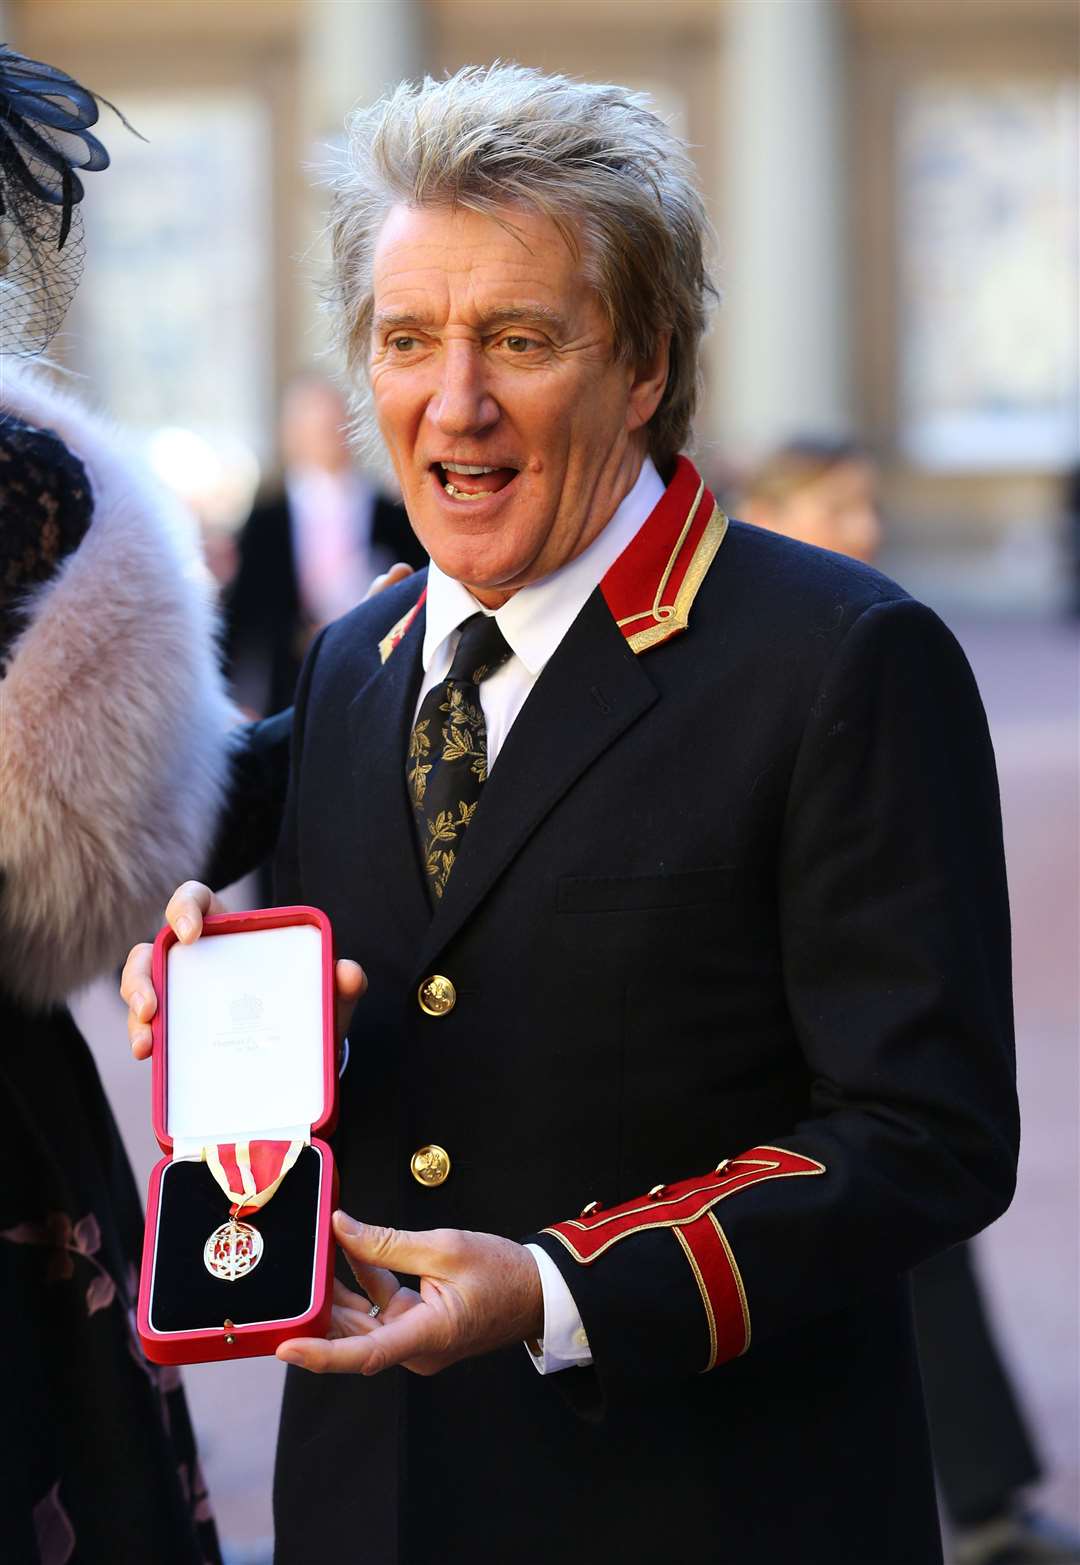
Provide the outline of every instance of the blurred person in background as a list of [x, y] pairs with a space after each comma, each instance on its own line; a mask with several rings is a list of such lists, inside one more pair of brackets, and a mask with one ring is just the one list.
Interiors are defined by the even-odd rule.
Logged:
[[314, 632], [361, 602], [374, 578], [396, 561], [418, 567], [427, 562], [402, 506], [382, 493], [356, 465], [348, 440], [348, 406], [336, 385], [314, 372], [296, 377], [286, 388], [281, 407], [280, 440], [284, 469], [282, 490], [261, 498], [239, 535], [237, 570], [225, 599], [227, 659], [236, 697], [247, 710], [261, 714], [289, 707], [304, 656]]
[[742, 488], [741, 520], [872, 565], [876, 559], [881, 545], [882, 532], [877, 497], [877, 476], [873, 462], [861, 448], [851, 441], [803, 438], [787, 444], [761, 464]]
[[[992, 753], [977, 690], [958, 645], [932, 613], [868, 567], [726, 521], [686, 455], [708, 310], [707, 224], [685, 149], [637, 93], [501, 65], [402, 87], [354, 117], [332, 221], [343, 333], [432, 566], [318, 634], [298, 688], [290, 793], [277, 865], [281, 900], [316, 902], [370, 973], [335, 1139], [345, 1205], [391, 1228], [334, 1220], [357, 1286], [338, 1288], [331, 1337], [291, 1341], [275, 1482], [277, 1560], [548, 1564], [555, 1559], [798, 1561], [800, 1565], [934, 1565], [942, 1553], [905, 1271], [999, 1215], [1013, 1192], [1018, 1130], [1013, 1072], [1007, 899]], [[124, 974], [134, 1052], [146, 1055], [154, 1004], [147, 949], [135, 950]], [[208, 888], [186, 884], [168, 913], [186, 943], [215, 904]], [[355, 1000], [363, 977], [339, 966], [339, 988]]]
[[[935, 1465], [943, 1502], [953, 1529], [953, 1565], [1080, 1565], [1080, 1539], [1023, 1504], [1023, 1491], [1043, 1476], [1014, 1388], [994, 1338], [974, 1267], [973, 1245], [960, 1244], [923, 1263], [912, 1274], [916, 1327]], [[882, 543], [875, 463], [862, 447], [848, 440], [804, 437], [792, 440], [762, 462], [742, 484], [741, 516], [749, 523], [872, 565]]]
[[1080, 618], [1080, 465], [1072, 468], [1066, 476], [1064, 488], [1064, 544], [1068, 577], [1067, 605], [1073, 618]]
[[209, 853], [228, 773], [228, 735], [234, 721], [216, 664], [213, 614], [193, 529], [178, 506], [136, 465], [117, 433], [18, 362], [41, 355], [60, 324], [82, 269], [81, 172], [105, 169], [109, 156], [89, 129], [99, 118], [95, 97], [63, 73], [0, 46], [0, 1125], [0, 1331], [8, 1347], [0, 1425], [0, 1558], [15, 1565], [203, 1565], [221, 1559], [179, 1374], [146, 1361], [133, 1325], [144, 1215], [132, 1172], [89, 1050], [66, 1006], [67, 995], [115, 965], [131, 934], [153, 928], [179, 868]]

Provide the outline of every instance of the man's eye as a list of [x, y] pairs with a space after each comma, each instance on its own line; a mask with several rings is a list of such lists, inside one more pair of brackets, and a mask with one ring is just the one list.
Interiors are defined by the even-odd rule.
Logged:
[[389, 345], [394, 352], [401, 353], [406, 353], [410, 351], [415, 347], [417, 340], [415, 337], [404, 335], [398, 335], [390, 339]]
[[520, 355], [538, 347], [536, 340], [520, 335], [510, 335], [503, 338], [503, 345], [509, 353]]

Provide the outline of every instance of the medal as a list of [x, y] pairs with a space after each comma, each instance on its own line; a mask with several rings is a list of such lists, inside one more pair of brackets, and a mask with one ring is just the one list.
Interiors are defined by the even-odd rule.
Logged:
[[255, 1227], [232, 1219], [217, 1228], [206, 1241], [203, 1254], [204, 1264], [212, 1276], [227, 1281], [234, 1281], [246, 1275], [257, 1266], [262, 1256], [264, 1245], [263, 1237]]
[[260, 1262], [264, 1251], [264, 1240], [257, 1228], [240, 1219], [266, 1205], [273, 1196], [305, 1144], [298, 1139], [291, 1142], [265, 1140], [207, 1145], [202, 1148], [202, 1155], [216, 1182], [231, 1202], [229, 1220], [214, 1230], [204, 1244], [203, 1261], [208, 1273], [221, 1281], [234, 1282], [250, 1274]]

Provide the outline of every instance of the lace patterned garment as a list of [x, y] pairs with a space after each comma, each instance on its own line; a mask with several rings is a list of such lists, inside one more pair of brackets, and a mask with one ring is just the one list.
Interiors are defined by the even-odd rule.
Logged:
[[54, 433], [32, 427], [0, 410], [0, 674], [12, 643], [24, 620], [22, 605], [28, 592], [51, 577], [62, 560], [78, 546], [91, 523], [93, 497], [83, 464]]

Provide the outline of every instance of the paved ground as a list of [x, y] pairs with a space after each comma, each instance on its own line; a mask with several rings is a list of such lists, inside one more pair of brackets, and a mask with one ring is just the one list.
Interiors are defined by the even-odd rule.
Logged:
[[[983, 690], [998, 751], [1014, 912], [1018, 1041], [1025, 1130], [1018, 1196], [1009, 1214], [979, 1242], [982, 1268], [1003, 1344], [1042, 1447], [1048, 1474], [1039, 1498], [1061, 1518], [1080, 1524], [1080, 1171], [1077, 953], [1080, 948], [1078, 789], [1080, 762], [1078, 638], [1073, 628], [1014, 620], [961, 620], [946, 614], [967, 649]], [[268, 1558], [270, 1470], [281, 1380], [276, 1361], [250, 1361], [185, 1370], [221, 1531], [238, 1565], [259, 1565]], [[116, 1107], [141, 1183], [158, 1153], [149, 1127], [149, 1072], [128, 1062], [122, 1012], [108, 987], [98, 985], [77, 1007]]]

